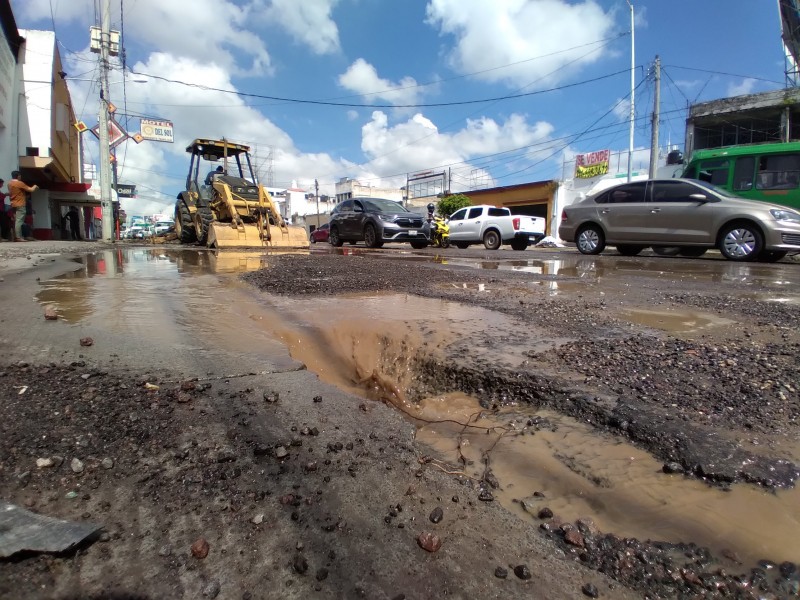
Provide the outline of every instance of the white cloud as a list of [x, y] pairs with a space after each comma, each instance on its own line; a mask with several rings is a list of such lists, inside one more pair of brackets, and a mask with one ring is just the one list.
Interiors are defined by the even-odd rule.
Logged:
[[730, 84], [728, 87], [728, 96], [734, 96], [747, 95], [753, 93], [758, 80], [751, 78], [744, 78], [741, 82], [734, 84]]
[[331, 16], [332, 10], [339, 0], [261, 0], [254, 5], [254, 13], [263, 12], [265, 19], [282, 27], [317, 54], [330, 54], [338, 51], [340, 47], [338, 28]]
[[[584, 66], [593, 63], [609, 52], [598, 45], [579, 47], [609, 37], [615, 25], [610, 12], [606, 13], [595, 0], [568, 2], [564, 0], [492, 0], [430, 0], [427, 6], [427, 23], [438, 28], [443, 36], [455, 38], [455, 46], [449, 54], [452, 67], [462, 73], [477, 73], [476, 78], [491, 82], [501, 82], [514, 87], [529, 86], [537, 82], [541, 85], [563, 80]], [[571, 51], [563, 52], [565, 45], [576, 48]], [[513, 65], [506, 68], [496, 69], [503, 65]]]
[[613, 106], [613, 114], [621, 121], [626, 121], [630, 120], [630, 108], [631, 104], [630, 99], [626, 98], [617, 99], [617, 103]]
[[362, 58], [358, 58], [338, 79], [340, 85], [345, 88], [360, 95], [370, 95], [373, 102], [380, 100], [397, 105], [418, 103], [420, 92], [415, 79], [411, 77], [405, 77], [396, 83], [380, 78], [374, 66], [367, 62]]

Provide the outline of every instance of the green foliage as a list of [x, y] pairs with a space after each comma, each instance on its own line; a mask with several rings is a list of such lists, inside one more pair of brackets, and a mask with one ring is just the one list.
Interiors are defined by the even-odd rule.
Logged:
[[472, 205], [472, 203], [468, 197], [462, 194], [452, 194], [454, 195], [447, 196], [443, 198], [438, 202], [437, 211], [441, 216], [446, 218], [448, 217], [461, 208]]

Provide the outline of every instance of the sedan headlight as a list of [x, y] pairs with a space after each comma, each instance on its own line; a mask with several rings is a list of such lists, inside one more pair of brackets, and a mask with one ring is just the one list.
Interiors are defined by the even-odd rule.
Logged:
[[788, 221], [800, 223], [800, 213], [791, 210], [777, 209], [771, 209], [770, 212], [773, 217], [774, 218], [779, 221]]
[[396, 216], [392, 215], [388, 215], [379, 213], [377, 215], [380, 220], [387, 222], [393, 222], [396, 220]]

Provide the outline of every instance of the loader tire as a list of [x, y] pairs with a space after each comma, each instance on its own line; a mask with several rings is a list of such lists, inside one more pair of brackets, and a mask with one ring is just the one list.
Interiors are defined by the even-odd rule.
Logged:
[[192, 218], [187, 206], [180, 200], [176, 203], [175, 212], [175, 218], [174, 218], [176, 233], [180, 242], [184, 244], [192, 243], [196, 241], [196, 232], [192, 222]]
[[201, 245], [206, 245], [208, 240], [208, 231], [213, 218], [212, 212], [207, 202], [201, 199], [197, 206], [197, 211], [195, 217], [195, 229], [197, 236], [197, 242]]

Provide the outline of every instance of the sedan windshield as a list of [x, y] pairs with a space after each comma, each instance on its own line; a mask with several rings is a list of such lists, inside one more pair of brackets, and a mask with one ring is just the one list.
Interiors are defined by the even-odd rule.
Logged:
[[399, 213], [403, 213], [410, 212], [398, 202], [392, 200], [379, 198], [371, 198], [362, 202], [366, 210], [370, 212]]

